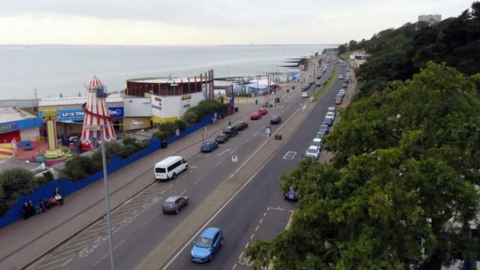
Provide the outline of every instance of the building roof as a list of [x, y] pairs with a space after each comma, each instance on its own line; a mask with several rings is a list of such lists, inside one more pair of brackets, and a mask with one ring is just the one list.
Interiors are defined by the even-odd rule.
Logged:
[[9, 107], [11, 108], [0, 108], [0, 123], [12, 122], [27, 119], [37, 118], [37, 116], [28, 113], [20, 109], [13, 107]]
[[[182, 83], [180, 82], [187, 83], [189, 79], [191, 83], [195, 81], [195, 77], [150, 77], [146, 78], [138, 78], [128, 79], [127, 81], [131, 82], [152, 83]], [[196, 79], [197, 82], [200, 82], [200, 76], [197, 76]], [[208, 81], [208, 79], [203, 76], [202, 81]]]
[[98, 78], [94, 76], [95, 77], [91, 79], [88, 85], [90, 87], [98, 87], [103, 86], [103, 84]]
[[[38, 106], [41, 107], [54, 107], [58, 106], [77, 105], [82, 105], [87, 102], [86, 101], [86, 97], [65, 97], [61, 98], [45, 98], [40, 101]], [[106, 101], [108, 103], [123, 103], [123, 96], [117, 95], [107, 96]]]

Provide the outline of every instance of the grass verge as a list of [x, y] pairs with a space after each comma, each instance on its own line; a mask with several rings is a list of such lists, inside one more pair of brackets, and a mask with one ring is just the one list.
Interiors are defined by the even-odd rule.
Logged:
[[339, 73], [337, 65], [334, 65], [334, 69], [331, 75], [328, 79], [323, 85], [322, 87], [315, 92], [315, 101], [318, 101], [328, 90], [333, 84], [335, 80], [338, 76], [338, 72]]

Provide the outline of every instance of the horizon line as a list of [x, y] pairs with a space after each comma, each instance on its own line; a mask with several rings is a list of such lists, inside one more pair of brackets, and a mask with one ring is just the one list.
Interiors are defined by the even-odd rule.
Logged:
[[339, 44], [332, 43], [334, 44], [242, 44], [234, 45], [236, 44], [230, 45], [226, 44], [220, 45], [135, 45], [113, 44], [0, 44], [0, 47], [5, 47], [28, 46], [35, 46], [39, 47], [54, 46], [95, 46], [99, 47], [103, 46], [130, 47], [231, 47], [233, 46], [238, 47], [243, 46], [241, 47], [266, 46], [338, 46]]

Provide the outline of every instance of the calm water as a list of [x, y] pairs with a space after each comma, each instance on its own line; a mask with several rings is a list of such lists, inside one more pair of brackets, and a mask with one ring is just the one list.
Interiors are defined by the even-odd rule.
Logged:
[[281, 65], [286, 58], [310, 55], [314, 52], [321, 52], [324, 48], [333, 46], [319, 45], [297, 46], [240, 46], [196, 47], [140, 47], [98, 46], [0, 46], [0, 88], [2, 92], [0, 99], [11, 99], [34, 98], [34, 89], [37, 89], [38, 97], [55, 97], [61, 93], [65, 96], [75, 96], [84, 91], [84, 84], [90, 80], [94, 74], [108, 87], [109, 91], [125, 89], [125, 80], [129, 78], [156, 76], [194, 76], [213, 68], [216, 77], [259, 74], [266, 72], [286, 70], [275, 66]]

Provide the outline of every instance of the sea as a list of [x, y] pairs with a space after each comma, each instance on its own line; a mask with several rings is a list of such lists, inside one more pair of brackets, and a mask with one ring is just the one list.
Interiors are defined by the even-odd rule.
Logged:
[[146, 77], [191, 77], [203, 74], [210, 69], [214, 70], [216, 78], [225, 77], [258, 75], [273, 72], [280, 72], [293, 71], [286, 68], [278, 67], [290, 58], [309, 56], [317, 52], [321, 53], [323, 49], [334, 47], [334, 45], [295, 45], [204, 46], [68, 46], [45, 45], [34, 46], [0, 46], [0, 78], [1, 100], [15, 99], [34, 99], [36, 92], [37, 98], [77, 96], [85, 93], [85, 84], [95, 76], [100, 79], [110, 92], [126, 89], [126, 79]]

